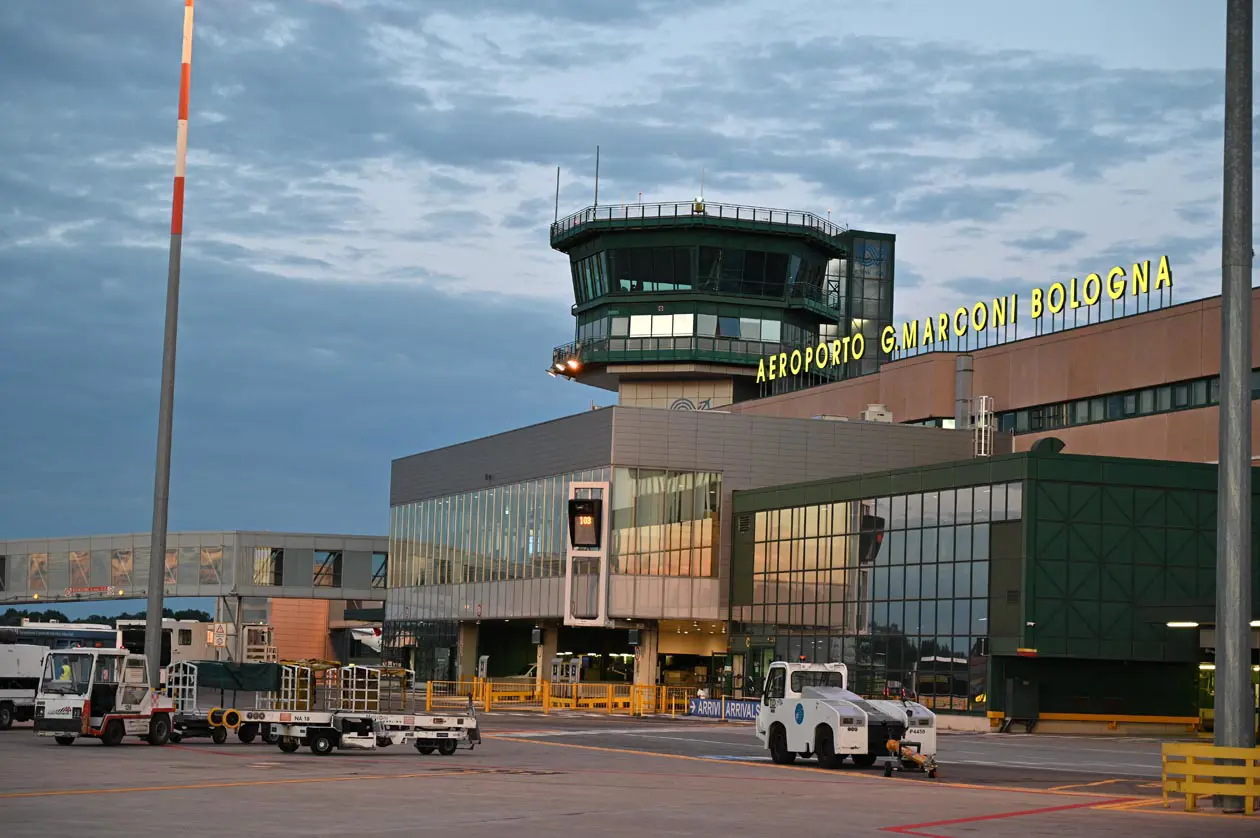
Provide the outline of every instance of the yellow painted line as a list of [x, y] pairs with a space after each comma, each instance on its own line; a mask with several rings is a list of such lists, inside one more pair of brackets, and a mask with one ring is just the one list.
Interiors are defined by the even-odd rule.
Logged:
[[222, 782], [140, 787], [106, 788], [0, 793], [0, 799], [141, 793], [245, 787], [362, 781], [417, 779], [430, 779], [479, 773], [475, 770], [383, 775], [363, 775]]
[[[881, 774], [874, 774], [850, 772], [830, 773], [821, 769], [803, 766], [742, 762], [738, 760], [715, 760], [710, 758], [676, 754], [667, 754], [636, 749], [616, 748], [532, 739], [515, 738], [510, 736], [483, 736], [487, 738], [518, 743], [651, 757], [761, 768], [809, 772], [817, 776], [891, 783], [900, 782], [894, 778], [886, 778]], [[1002, 786], [942, 781], [938, 779], [925, 782], [926, 787], [937, 787], [1057, 796], [1105, 798], [1113, 801], [1116, 795], [1081, 791], [1058, 791], [1047, 789]]]
[[1119, 778], [1091, 782], [1050, 787], [1049, 791], [1061, 791], [1078, 788], [1087, 788], [1122, 782], [1126, 782], [1126, 780]]

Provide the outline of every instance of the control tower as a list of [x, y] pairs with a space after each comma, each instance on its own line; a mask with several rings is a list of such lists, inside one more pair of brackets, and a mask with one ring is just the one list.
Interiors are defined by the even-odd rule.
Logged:
[[554, 349], [549, 372], [618, 393], [621, 405], [679, 409], [719, 409], [732, 403], [770, 394], [801, 378], [759, 376], [759, 366], [776, 357], [862, 335], [863, 356], [808, 371], [823, 382], [876, 371], [881, 330], [892, 321], [895, 235], [847, 229], [813, 213], [711, 203], [699, 199], [683, 203], [590, 206], [551, 225], [551, 247], [569, 256], [575, 303], [571, 309], [576, 321], [574, 340]]

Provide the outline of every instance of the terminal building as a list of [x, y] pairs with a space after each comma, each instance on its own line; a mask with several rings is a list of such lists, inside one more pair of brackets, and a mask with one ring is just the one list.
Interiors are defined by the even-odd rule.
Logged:
[[[551, 352], [549, 374], [618, 393], [615, 406], [395, 460], [391, 472], [390, 571], [383, 654], [431, 678], [546, 675], [551, 660], [579, 660], [582, 680], [687, 685], [735, 695], [756, 694], [766, 665], [773, 659], [843, 660], [864, 692], [909, 688], [945, 712], [1121, 713], [1181, 718], [1210, 703], [1220, 299], [1173, 304], [1174, 264], [1160, 254], [1134, 254], [1131, 264], [1083, 266], [1079, 278], [1035, 276], [1005, 296], [894, 323], [895, 235], [845, 229], [807, 213], [695, 203], [590, 207], [552, 225], [551, 245], [569, 258], [576, 334]], [[599, 557], [570, 554], [565, 511], [569, 498], [603, 497], [609, 538]]]

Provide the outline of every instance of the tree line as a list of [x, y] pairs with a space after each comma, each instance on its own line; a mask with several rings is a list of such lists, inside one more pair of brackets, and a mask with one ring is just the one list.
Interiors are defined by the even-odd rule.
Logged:
[[[9, 627], [21, 626], [23, 617], [32, 622], [57, 622], [71, 624], [102, 624], [116, 627], [117, 620], [144, 619], [146, 615], [145, 609], [132, 613], [123, 613], [115, 616], [93, 615], [80, 618], [70, 619], [64, 613], [54, 609], [25, 611], [10, 607], [0, 617], [0, 626]], [[196, 620], [202, 622], [212, 622], [212, 616], [203, 610], [191, 609], [174, 610], [169, 608], [163, 608], [163, 617], [184, 620]]]

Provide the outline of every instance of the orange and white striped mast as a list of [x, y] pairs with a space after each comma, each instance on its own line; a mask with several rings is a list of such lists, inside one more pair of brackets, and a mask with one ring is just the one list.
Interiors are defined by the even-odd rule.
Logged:
[[188, 126], [188, 114], [193, 28], [194, 0], [185, 0], [177, 131], [163, 353], [150, 558], [147, 592], [145, 646], [150, 687], [160, 689], [160, 662], [168, 512], [180, 274]]

